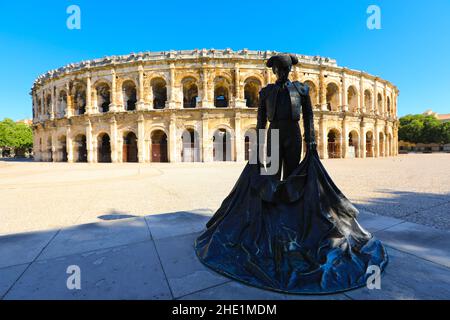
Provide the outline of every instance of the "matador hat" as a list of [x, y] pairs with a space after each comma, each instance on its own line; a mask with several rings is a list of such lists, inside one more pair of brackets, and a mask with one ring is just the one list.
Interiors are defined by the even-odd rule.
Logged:
[[283, 67], [289, 67], [298, 63], [298, 59], [295, 55], [291, 54], [281, 54], [273, 56], [267, 60], [266, 66], [270, 68], [274, 65], [277, 65]]

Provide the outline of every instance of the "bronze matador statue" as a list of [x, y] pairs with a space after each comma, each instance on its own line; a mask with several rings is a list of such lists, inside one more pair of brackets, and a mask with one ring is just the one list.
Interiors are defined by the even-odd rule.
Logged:
[[[224, 275], [249, 285], [276, 291], [297, 294], [323, 294], [339, 292], [365, 286], [374, 269], [383, 272], [388, 262], [387, 253], [381, 242], [360, 226], [356, 219], [359, 212], [334, 183], [323, 166], [317, 153], [314, 132], [313, 112], [307, 86], [299, 82], [290, 82], [288, 76], [292, 66], [299, 61], [294, 55], [282, 54], [270, 58], [266, 63], [278, 77], [276, 83], [268, 85], [260, 91], [260, 100], [256, 129], [265, 129], [268, 119], [270, 123], [267, 135], [267, 159], [278, 152], [277, 160], [281, 163], [274, 174], [269, 174], [259, 157], [257, 163], [247, 163], [231, 191], [206, 226], [206, 230], [196, 239], [195, 250], [198, 257], [205, 265]], [[300, 163], [302, 143], [299, 125], [300, 111], [303, 115], [306, 147], [305, 156]], [[278, 129], [278, 141], [271, 141], [271, 131]], [[258, 150], [263, 143], [258, 139]]]

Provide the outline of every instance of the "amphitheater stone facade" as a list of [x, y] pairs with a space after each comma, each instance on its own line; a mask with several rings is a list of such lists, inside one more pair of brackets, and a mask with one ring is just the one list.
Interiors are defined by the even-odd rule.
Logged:
[[[32, 88], [34, 144], [34, 153], [36, 161], [101, 162], [126, 162], [245, 161], [252, 150], [252, 132], [255, 132], [259, 89], [277, 80], [271, 70], [265, 66], [265, 60], [278, 52], [268, 51], [202, 49], [160, 52], [150, 52], [110, 57], [73, 64], [48, 72], [37, 79]], [[366, 73], [338, 66], [335, 60], [316, 56], [297, 55], [300, 63], [293, 68], [290, 78], [308, 84], [314, 109], [314, 120], [319, 154], [322, 158], [373, 157], [396, 156], [398, 147], [397, 88], [389, 82]]]

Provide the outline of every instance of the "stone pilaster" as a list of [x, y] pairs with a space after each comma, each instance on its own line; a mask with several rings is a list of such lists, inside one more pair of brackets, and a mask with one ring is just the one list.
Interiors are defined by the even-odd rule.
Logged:
[[147, 162], [145, 148], [146, 150], [145, 137], [145, 127], [144, 116], [140, 113], [138, 120], [138, 159], [140, 163], [142, 163]]
[[177, 162], [177, 140], [176, 119], [176, 114], [171, 112], [170, 116], [169, 131], [169, 135], [168, 139], [169, 139], [168, 143], [169, 151], [169, 162]]
[[115, 163], [119, 162], [118, 155], [118, 141], [117, 122], [114, 115], [110, 120], [110, 130], [111, 136], [110, 140], [111, 144], [111, 160], [114, 164]]

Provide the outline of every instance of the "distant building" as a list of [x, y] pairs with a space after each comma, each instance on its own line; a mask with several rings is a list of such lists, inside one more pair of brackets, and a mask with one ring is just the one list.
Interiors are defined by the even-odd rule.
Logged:
[[449, 122], [450, 120], [450, 114], [439, 114], [435, 112], [433, 112], [430, 108], [423, 113], [423, 115], [431, 115], [438, 119], [439, 121], [444, 122]]

